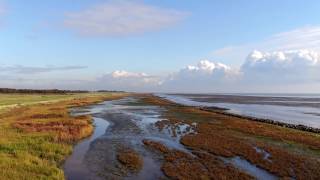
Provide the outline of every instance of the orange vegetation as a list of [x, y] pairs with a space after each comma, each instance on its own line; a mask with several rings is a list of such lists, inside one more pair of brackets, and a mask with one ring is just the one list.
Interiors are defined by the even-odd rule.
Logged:
[[[198, 134], [194, 135], [188, 135], [182, 138], [181, 143], [194, 149], [201, 150], [220, 156], [231, 157], [239, 156], [244, 158], [254, 164], [282, 177], [309, 177], [313, 178], [320, 177], [320, 161], [307, 156], [305, 156], [291, 152], [276, 146], [272, 146], [262, 142], [251, 142], [241, 137], [232, 135], [232, 132], [217, 128], [215, 124], [203, 123], [198, 126]], [[265, 153], [259, 152], [254, 147], [261, 149], [270, 154], [270, 158], [265, 158]]]
[[118, 159], [120, 163], [124, 165], [126, 169], [131, 170], [129, 171], [137, 172], [141, 170], [143, 166], [143, 160], [137, 152], [132, 149], [127, 149], [129, 148], [124, 149], [124, 148], [120, 150], [117, 155], [117, 159]]
[[162, 153], [168, 153], [170, 151], [167, 147], [162, 144], [161, 143], [150, 140], [145, 139], [143, 140], [144, 146], [145, 144], [148, 148], [149, 147], [154, 150], [160, 151]]
[[[203, 165], [211, 161], [215, 162], [205, 166], [214, 169], [222, 165], [216, 162], [217, 158], [211, 158], [215, 156], [220, 156], [228, 158], [239, 156], [260, 167], [280, 177], [285, 178], [287, 177], [301, 179], [320, 179], [320, 160], [319, 156], [320, 148], [320, 138], [319, 134], [311, 133], [264, 123], [253, 121], [243, 118], [235, 117], [217, 112], [210, 112], [198, 109], [193, 107], [179, 106], [173, 103], [169, 106], [167, 100], [149, 96], [146, 103], [154, 103], [154, 105], [160, 105], [165, 104], [166, 111], [163, 117], [168, 119], [157, 124], [160, 129], [171, 124], [173, 126], [180, 122], [189, 124], [196, 122], [197, 124], [196, 129], [197, 133], [184, 136], [181, 140], [181, 143], [196, 152], [202, 153], [195, 153], [198, 157]], [[194, 164], [190, 162], [188, 158], [184, 158], [181, 164], [173, 163], [167, 160], [167, 164], [164, 166], [163, 170], [169, 177], [174, 176], [170, 172], [177, 174], [177, 171], [185, 171], [181, 169], [188, 169], [191, 164], [196, 167], [201, 167], [198, 162]], [[311, 155], [309, 151], [316, 151]], [[183, 179], [176, 176], [174, 178]]]
[[147, 104], [149, 104], [161, 106], [166, 106], [164, 107], [176, 105], [178, 104], [173, 104], [173, 103], [169, 101], [164, 99], [156, 98], [153, 96], [148, 94], [144, 94], [144, 95], [137, 95], [141, 97], [142, 96], [141, 101], [142, 101]]
[[244, 173], [228, 164], [226, 164], [221, 160], [214, 156], [208, 154], [200, 153], [194, 153], [196, 156], [191, 155], [185, 152], [180, 151], [176, 150], [170, 150], [165, 146], [161, 143], [149, 140], [144, 140], [143, 143], [150, 148], [151, 148], [160, 152], [164, 155], [164, 162], [162, 166], [162, 169], [166, 176], [173, 179], [186, 180], [195, 180], [200, 179], [204, 180], [209, 179], [231, 179], [235, 177], [239, 179], [253, 179], [251, 176]]
[[92, 133], [93, 129], [91, 118], [90, 116], [82, 116], [72, 117], [69, 113], [69, 108], [77, 106], [82, 106], [97, 103], [109, 99], [120, 98], [117, 96], [110, 96], [106, 97], [100, 96], [89, 97], [81, 98], [53, 103], [41, 104], [29, 106], [15, 108], [5, 113], [1, 114], [0, 119], [4, 119], [9, 122], [11, 122], [14, 127], [27, 132], [33, 132], [50, 133], [53, 137], [55, 141], [61, 141], [72, 142], [86, 137]]

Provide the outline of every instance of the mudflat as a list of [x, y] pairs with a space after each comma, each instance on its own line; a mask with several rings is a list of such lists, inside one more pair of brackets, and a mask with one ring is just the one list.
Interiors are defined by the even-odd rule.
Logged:
[[[211, 112], [197, 108], [177, 104], [149, 94], [137, 94], [120, 100], [109, 101], [92, 108], [102, 110], [98, 112], [94, 111], [93, 117], [99, 118], [107, 121], [111, 124], [105, 129], [105, 133], [92, 142], [87, 152], [84, 156], [84, 162], [91, 173], [87, 178], [96, 179], [199, 179], [231, 179], [235, 177], [242, 179], [275, 179], [279, 178], [316, 179], [320, 177], [319, 171], [320, 165], [320, 134], [307, 132], [266, 123], [258, 122], [217, 112]], [[74, 179], [74, 174], [69, 174], [68, 179]]]
[[7, 171], [0, 171], [3, 179], [30, 177], [34, 179], [136, 179], [232, 179], [236, 177], [240, 179], [274, 179], [283, 178], [306, 179], [320, 179], [320, 133], [314, 133], [251, 120], [245, 117], [225, 115], [223, 108], [212, 111], [195, 107], [181, 105], [150, 94], [100, 94], [98, 95], [85, 95], [47, 103], [40, 103], [8, 109], [1, 114], [0, 159], [0, 167]]

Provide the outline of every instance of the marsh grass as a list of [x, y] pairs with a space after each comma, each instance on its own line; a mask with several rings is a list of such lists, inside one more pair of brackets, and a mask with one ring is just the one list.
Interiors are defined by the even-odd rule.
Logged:
[[[259, 167], [268, 171], [282, 178], [313, 179], [320, 179], [320, 157], [318, 152], [320, 151], [320, 138], [319, 134], [306, 132], [264, 123], [252, 121], [245, 118], [235, 117], [230, 116], [219, 113], [204, 111], [200, 109], [196, 108], [176, 105], [175, 103], [170, 104], [167, 100], [163, 100], [156, 97], [149, 96], [144, 99], [146, 104], [151, 105], [163, 106], [166, 110], [163, 116], [165, 125], [171, 124], [173, 126], [178, 123], [183, 123], [190, 124], [194, 122], [197, 123], [196, 129], [196, 133], [183, 136], [180, 142], [195, 152], [205, 152], [211, 155], [229, 158], [240, 157]], [[201, 163], [203, 164], [210, 161], [209, 156], [199, 156], [199, 154], [195, 153], [200, 159], [205, 158]], [[270, 158], [265, 158], [265, 154], [258, 151], [254, 148], [260, 149], [270, 154]], [[177, 164], [171, 164], [166, 170], [172, 170]], [[179, 170], [174, 170], [172, 176]], [[161, 123], [159, 123], [159, 128], [161, 129]], [[180, 167], [183, 169], [189, 167]]]
[[64, 160], [72, 151], [72, 147], [75, 142], [90, 135], [93, 130], [92, 122], [90, 116], [71, 117], [68, 112], [70, 108], [77, 106], [82, 106], [100, 102], [109, 99], [120, 98], [124, 94], [115, 94], [97, 93], [97, 94], [49, 95], [41, 96], [43, 95], [0, 95], [1, 102], [3, 100], [2, 104], [11, 105], [15, 105], [14, 103], [24, 104], [24, 106], [17, 106], [5, 109], [0, 115], [0, 179], [64, 179], [64, 173], [60, 168]]
[[118, 161], [124, 166], [124, 168], [134, 173], [137, 173], [142, 169], [143, 165], [143, 159], [139, 153], [133, 149], [129, 148], [125, 148], [118, 150], [117, 157]]
[[164, 158], [164, 162], [161, 168], [165, 175], [173, 179], [199, 179], [203, 180], [214, 179], [233, 179], [237, 176], [237, 179], [255, 179], [247, 174], [225, 163], [220, 159], [214, 156], [210, 155], [206, 153], [201, 153], [199, 152], [193, 154], [197, 156], [194, 156], [182, 151], [169, 149], [169, 148], [159, 142], [154, 141], [145, 139], [143, 142], [145, 146], [155, 151], [160, 153]]

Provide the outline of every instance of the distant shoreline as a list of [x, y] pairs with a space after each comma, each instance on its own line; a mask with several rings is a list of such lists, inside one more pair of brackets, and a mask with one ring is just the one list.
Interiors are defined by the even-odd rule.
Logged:
[[250, 116], [243, 115], [227, 112], [230, 109], [213, 106], [209, 107], [203, 106], [196, 106], [180, 104], [167, 99], [166, 98], [157, 96], [158, 97], [162, 99], [170, 102], [178, 106], [192, 107], [203, 111], [212, 112], [228, 116], [233, 117], [250, 120], [253, 121], [260, 122], [268, 124], [276, 125], [277, 126], [289, 128], [303, 131], [320, 134], [320, 128], [316, 128], [300, 124], [294, 124], [282, 122], [270, 119], [262, 118], [258, 118]]
[[315, 133], [319, 133], [320, 135], [320, 128], [309, 127], [309, 126], [298, 124], [293, 124], [281, 122], [274, 120], [271, 119], [257, 118], [249, 116], [242, 115], [226, 112], [226, 111], [230, 109], [215, 107], [206, 107], [194, 106], [194, 108], [197, 108], [204, 111], [213, 112], [229, 116], [234, 117], [251, 120], [251, 121], [255, 121], [264, 123], [271, 124], [283, 127], [305, 131]]

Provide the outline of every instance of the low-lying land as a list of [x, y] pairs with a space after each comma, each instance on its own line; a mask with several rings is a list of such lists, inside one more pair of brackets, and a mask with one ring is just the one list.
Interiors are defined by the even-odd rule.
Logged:
[[67, 94], [63, 95], [49, 94], [44, 95], [40, 94], [34, 94], [30, 95], [22, 94], [1, 94], [0, 97], [3, 108], [0, 117], [0, 175], [1, 179], [64, 179], [64, 174], [60, 167], [67, 155], [71, 154], [73, 143], [83, 138], [88, 136], [92, 133], [93, 129], [92, 121], [90, 116], [84, 116], [72, 117], [69, 113], [69, 109], [73, 107], [92, 104], [125, 96], [125, 94], [115, 93], [83, 93], [79, 94]]
[[[138, 96], [139, 102], [127, 102], [132, 105], [155, 106], [161, 107], [161, 120], [155, 124], [161, 132], [170, 129], [171, 135], [180, 139], [180, 143], [185, 146], [187, 151], [174, 149], [155, 140], [145, 139], [142, 142], [145, 148], [155, 152], [160, 157], [162, 171], [169, 179], [231, 179], [235, 177], [239, 179], [255, 179], [253, 175], [232, 162], [234, 158], [243, 161], [264, 171], [269, 175], [282, 178], [305, 179], [320, 179], [320, 134], [275, 125], [252, 120], [239, 116], [233, 116], [223, 113], [223, 110], [211, 111], [204, 109], [179, 105], [149, 94], [137, 94], [131, 96]], [[6, 106], [0, 114], [0, 179], [65, 179], [64, 174], [60, 167], [64, 160], [72, 151], [74, 143], [90, 135], [93, 130], [91, 116], [85, 115], [74, 117], [69, 114], [69, 108], [88, 105], [107, 100], [120, 98], [129, 94], [113, 93], [82, 93], [60, 95], [54, 94], [38, 95], [10, 94], [0, 95], [2, 102]], [[124, 170], [134, 174], [140, 171], [146, 166], [143, 161], [143, 154], [131, 147], [124, 147], [117, 150], [116, 159]], [[130, 119], [124, 118], [122, 124], [127, 127]], [[188, 125], [182, 130], [180, 129], [181, 125]], [[122, 119], [114, 118], [117, 122]]]
[[[162, 169], [166, 175], [172, 178], [185, 179], [197, 179], [197, 177], [202, 179], [229, 178], [221, 175], [231, 174], [243, 179], [251, 179], [252, 177], [231, 166], [218, 168], [223, 166], [222, 160], [229, 160], [233, 158], [240, 158], [272, 174], [282, 178], [311, 179], [320, 179], [320, 135], [317, 133], [311, 133], [265, 123], [254, 121], [239, 117], [231, 116], [222, 113], [205, 111], [197, 108], [179, 105], [153, 96], [147, 96], [143, 98], [143, 103], [160, 106], [167, 109], [162, 118], [167, 119], [157, 124], [160, 130], [165, 126], [169, 124], [172, 126], [183, 123], [191, 126], [195, 126], [195, 132], [182, 137], [180, 142], [192, 151], [192, 156], [178, 151], [169, 151], [165, 146], [152, 142], [144, 141], [145, 145], [158, 149], [165, 157]], [[199, 177], [199, 172], [191, 169], [198, 169], [204, 172]]]

